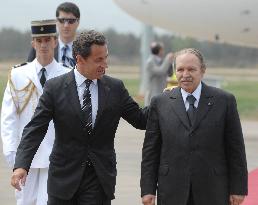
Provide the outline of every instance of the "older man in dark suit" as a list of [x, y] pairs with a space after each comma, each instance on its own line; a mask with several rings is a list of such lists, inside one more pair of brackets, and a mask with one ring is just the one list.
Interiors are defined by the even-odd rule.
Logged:
[[116, 156], [114, 148], [114, 141], [115, 135], [120, 118], [122, 117], [135, 127], [141, 129], [145, 129], [146, 125], [148, 109], [141, 110], [138, 105], [129, 95], [121, 80], [109, 77], [104, 74], [107, 67], [107, 62], [108, 52], [105, 38], [102, 34], [95, 31], [88, 31], [80, 34], [74, 42], [73, 47], [73, 55], [77, 63], [75, 69], [64, 75], [46, 82], [43, 94], [40, 99], [33, 118], [29, 124], [25, 127], [22, 139], [18, 149], [15, 161], [14, 171], [11, 182], [15, 188], [20, 189], [20, 181], [23, 185], [32, 160], [45, 134], [50, 120], [53, 119], [56, 135], [52, 152], [50, 156], [50, 161], [48, 183], [48, 205], [108, 205], [114, 197], [114, 193], [117, 173], [116, 168]]
[[143, 150], [141, 182], [142, 201], [144, 205], [151, 205], [155, 204], [155, 196], [157, 190], [157, 200], [160, 205], [240, 205], [247, 194], [247, 168], [244, 142], [235, 97], [231, 94], [216, 88], [208, 86], [201, 81], [206, 69], [202, 55], [197, 49], [184, 49], [176, 54], [175, 63], [175, 70], [179, 85], [179, 87], [153, 98], [150, 106], [150, 110]]

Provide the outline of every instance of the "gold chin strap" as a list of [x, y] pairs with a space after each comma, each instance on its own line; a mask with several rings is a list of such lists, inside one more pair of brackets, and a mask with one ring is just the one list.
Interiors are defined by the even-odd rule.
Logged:
[[[20, 115], [28, 104], [28, 103], [30, 100], [34, 91], [36, 91], [37, 94], [36, 87], [32, 81], [30, 80], [29, 82], [24, 88], [20, 89], [16, 89], [11, 79], [11, 74], [9, 74], [8, 78], [8, 82], [13, 101], [15, 105], [16, 109], [16, 113], [19, 115]], [[21, 96], [19, 96], [23, 93], [25, 93]], [[24, 102], [23, 103], [23, 104], [20, 103]]]

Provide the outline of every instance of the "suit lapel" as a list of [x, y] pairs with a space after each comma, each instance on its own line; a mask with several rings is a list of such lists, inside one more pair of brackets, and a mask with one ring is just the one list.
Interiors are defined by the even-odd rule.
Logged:
[[66, 95], [70, 103], [69, 103], [82, 122], [84, 121], [83, 118], [81, 110], [81, 107], [78, 95], [77, 87], [75, 79], [74, 72], [72, 69], [68, 74], [67, 82], [65, 84], [65, 89]]
[[185, 107], [181, 93], [179, 87], [178, 87], [174, 89], [173, 89], [170, 94], [170, 98], [172, 103], [172, 107], [174, 111], [178, 117], [187, 129], [190, 129], [189, 121], [187, 115]]
[[95, 124], [94, 128], [96, 127], [99, 121], [101, 115], [107, 104], [109, 95], [110, 87], [106, 84], [105, 77], [104, 77], [99, 80], [98, 81], [98, 108]]
[[194, 124], [192, 128], [194, 131], [197, 128], [200, 123], [202, 119], [204, 119], [206, 115], [207, 115], [209, 111], [212, 107], [214, 103], [213, 95], [209, 92], [209, 88], [206, 84], [202, 83], [202, 89], [200, 99], [198, 106], [196, 117]]

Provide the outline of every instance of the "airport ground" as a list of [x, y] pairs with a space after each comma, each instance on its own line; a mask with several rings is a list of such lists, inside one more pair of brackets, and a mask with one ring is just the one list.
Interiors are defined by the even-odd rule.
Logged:
[[[134, 128], [125, 121], [121, 119], [117, 133], [115, 143], [118, 165], [117, 163], [118, 171], [116, 191], [116, 199], [112, 201], [112, 205], [139, 205], [141, 204], [139, 183], [140, 177], [141, 150], [144, 137], [144, 131], [134, 129]], [[258, 121], [243, 121], [242, 123], [244, 132], [248, 166], [249, 171], [258, 168], [258, 132], [257, 128], [258, 124]], [[0, 204], [5, 205], [15, 205], [14, 194], [14, 189], [10, 186], [10, 182], [11, 170], [6, 165], [3, 158], [3, 154], [0, 154]], [[2, 146], [0, 142], [0, 153], [2, 153]]]
[[[115, 143], [117, 155], [117, 163], [118, 171], [116, 191], [116, 198], [112, 203], [112, 205], [141, 205], [139, 182], [140, 178], [140, 172], [141, 150], [144, 137], [144, 131], [136, 130], [125, 121], [121, 120], [117, 131]], [[249, 172], [250, 171], [258, 167], [258, 128], [257, 130], [258, 122], [258, 114], [249, 116], [244, 114], [242, 119], [242, 123], [245, 141], [248, 165]], [[11, 169], [6, 166], [2, 153], [2, 145], [0, 141], [0, 204], [5, 205], [15, 205], [14, 195], [14, 191], [10, 185]], [[208, 74], [223, 76], [223, 83], [227, 83], [243, 81], [258, 82], [258, 73], [257, 69], [250, 69], [244, 70], [234, 69], [230, 70], [226, 69], [212, 69], [208, 71]], [[108, 71], [112, 75], [123, 79], [127, 79], [135, 80], [139, 75], [137, 67], [129, 67], [121, 69], [121, 67], [115, 66]], [[0, 78], [6, 78], [7, 72], [7, 68], [9, 68], [11, 63], [0, 63]], [[257, 112], [256, 107], [253, 113]]]

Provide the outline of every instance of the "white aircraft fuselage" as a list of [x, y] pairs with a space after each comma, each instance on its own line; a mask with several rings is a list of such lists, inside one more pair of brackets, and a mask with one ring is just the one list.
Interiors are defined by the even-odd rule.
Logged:
[[254, 47], [258, 47], [258, 0], [113, 0], [116, 4], [124, 10], [130, 15], [147, 24], [159, 27], [180, 35], [192, 37], [202, 40], [218, 40], [229, 43]]

